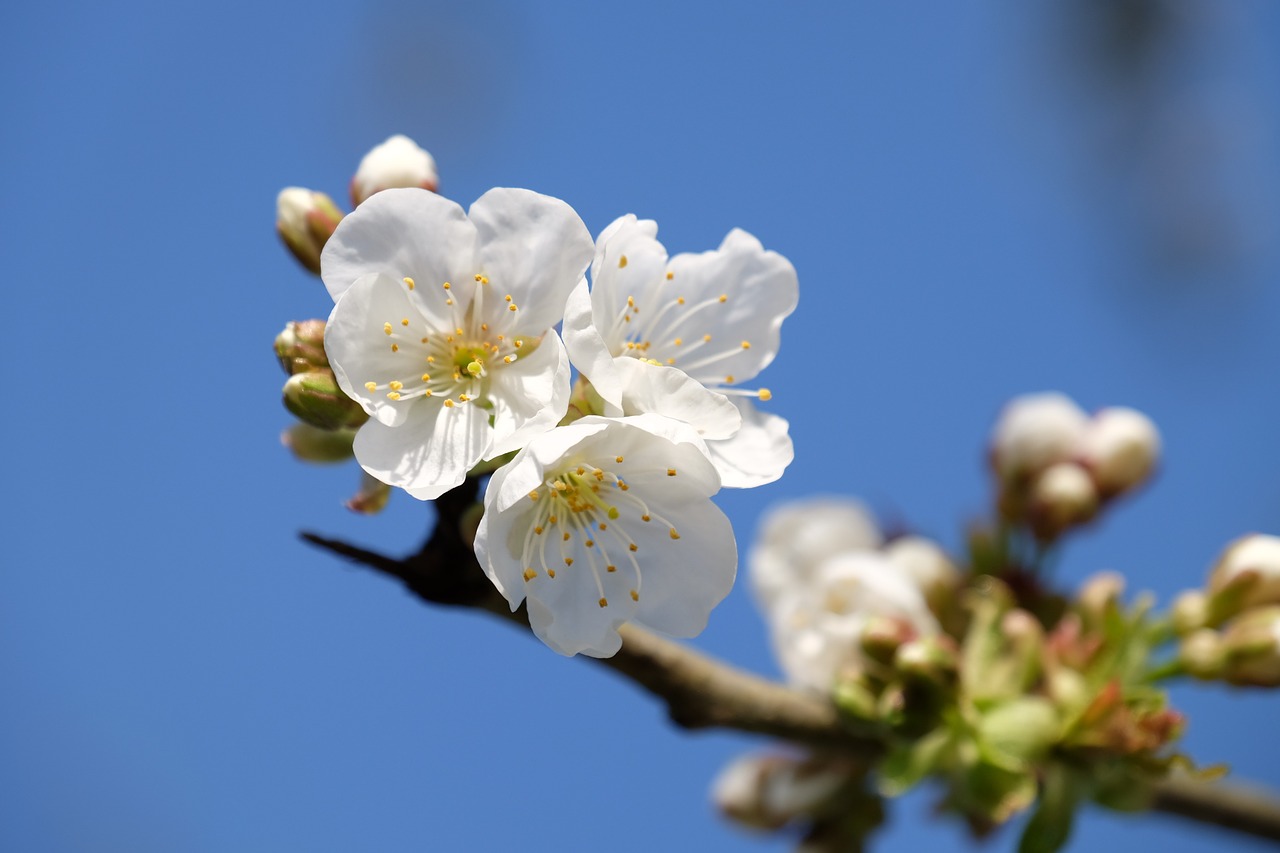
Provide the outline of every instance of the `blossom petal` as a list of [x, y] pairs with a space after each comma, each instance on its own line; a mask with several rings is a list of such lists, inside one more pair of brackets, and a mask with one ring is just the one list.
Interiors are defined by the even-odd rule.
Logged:
[[[685, 298], [684, 310], [672, 314], [648, 355], [662, 362], [673, 364], [707, 385], [732, 384], [752, 378], [773, 360], [779, 346], [781, 324], [797, 305], [798, 285], [795, 269], [782, 255], [764, 250], [758, 240], [737, 228], [728, 234], [717, 251], [698, 254], [681, 254], [671, 259], [672, 282]], [[676, 340], [704, 342], [695, 352], [687, 352], [667, 342]]]
[[476, 271], [476, 229], [459, 205], [423, 188], [385, 189], [371, 197], [344, 218], [326, 244], [321, 257], [322, 278], [331, 296], [336, 300], [360, 277], [371, 272], [384, 272], [397, 280], [410, 276], [425, 288], [438, 288], [443, 282], [465, 280]]
[[788, 432], [789, 423], [779, 416], [761, 411], [747, 399], [737, 398], [732, 401], [741, 414], [741, 428], [730, 437], [720, 440], [707, 440], [707, 451], [720, 474], [724, 488], [751, 488], [778, 480], [794, 458], [794, 448]]
[[478, 233], [481, 265], [493, 288], [512, 297], [511, 304], [518, 307], [511, 329], [516, 333], [539, 336], [561, 320], [569, 293], [580, 280], [592, 257], [593, 243], [585, 225], [569, 205], [558, 199], [522, 189], [494, 188], [483, 195], [470, 207], [470, 218]]
[[652, 511], [672, 520], [681, 538], [670, 542], [669, 530], [647, 525], [635, 537], [641, 550], [661, 548], [661, 558], [645, 563], [636, 621], [672, 636], [684, 638], [696, 636], [705, 628], [712, 609], [727, 596], [735, 581], [737, 556], [732, 526], [723, 512], [706, 499], [671, 501], [656, 499], [649, 501]]
[[[348, 396], [360, 403], [370, 416], [388, 426], [395, 426], [405, 421], [415, 400], [391, 400], [386, 395], [386, 384], [392, 380], [404, 381], [421, 371], [419, 333], [411, 334], [396, 321], [407, 317], [415, 330], [422, 326], [421, 314], [401, 281], [384, 274], [373, 273], [358, 278], [334, 306], [325, 328], [325, 350], [339, 385]], [[383, 391], [369, 391], [364, 384], [371, 381], [383, 386]], [[392, 323], [390, 335], [385, 331], [388, 323]]]
[[623, 380], [624, 388], [621, 410], [625, 416], [655, 413], [689, 424], [703, 440], [726, 439], [738, 432], [742, 422], [742, 417], [732, 401], [724, 395], [710, 390], [678, 369], [645, 363], [636, 359], [617, 359], [616, 368]]
[[[533, 522], [531, 518], [533, 508], [531, 504], [529, 510], [517, 512], [485, 511], [477, 530], [474, 546], [478, 562], [496, 588], [507, 600], [513, 613], [525, 598], [525, 586], [519, 561], [525, 532]], [[496, 493], [507, 489], [507, 480], [511, 473], [521, 471], [519, 467], [509, 464], [499, 468], [491, 477], [487, 489]], [[535, 485], [540, 484], [540, 478], [517, 494], [521, 498]], [[495, 548], [499, 553], [490, 553]]]
[[593, 304], [586, 280], [582, 279], [571, 293], [567, 301], [563, 325], [563, 336], [565, 345], [572, 363], [591, 382], [594, 389], [610, 405], [620, 410], [622, 405], [623, 380], [615, 364], [622, 361], [615, 359], [596, 324], [593, 312]]
[[490, 436], [487, 411], [472, 404], [445, 406], [434, 399], [415, 401], [403, 423], [392, 428], [371, 419], [357, 433], [353, 447], [357, 460], [368, 473], [381, 481], [404, 489], [412, 496], [421, 499], [433, 499], [462, 483], [467, 473], [486, 453]]
[[493, 445], [485, 458], [492, 458], [520, 448], [535, 435], [553, 429], [567, 411], [571, 390], [571, 373], [568, 355], [562, 342], [554, 331], [549, 331], [532, 353], [494, 370], [488, 396], [493, 404]]

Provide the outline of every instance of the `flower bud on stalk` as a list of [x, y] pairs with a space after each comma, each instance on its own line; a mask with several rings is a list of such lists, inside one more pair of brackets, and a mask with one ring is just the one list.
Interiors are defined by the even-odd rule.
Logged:
[[817, 759], [799, 760], [784, 756], [756, 756], [743, 756], [725, 768], [714, 783], [712, 795], [717, 806], [724, 814], [746, 825], [768, 829], [778, 829], [794, 820], [812, 817], [821, 812], [830, 800], [848, 782], [850, 769]]
[[1088, 422], [1087, 416], [1074, 402], [1060, 392], [1018, 396], [1004, 407], [993, 433], [991, 455], [992, 464], [1000, 478], [1007, 483], [1026, 480], [1053, 464], [1073, 459]]
[[298, 423], [281, 433], [281, 443], [293, 453], [295, 457], [301, 461], [320, 464], [335, 463], [345, 461], [354, 457], [352, 448], [355, 432], [349, 429], [337, 430], [320, 429], [307, 423]]
[[1220, 635], [1212, 629], [1202, 628], [1192, 632], [1182, 640], [1179, 649], [1179, 661], [1188, 674], [1202, 680], [1215, 680], [1221, 678], [1226, 660], [1226, 651]]
[[1222, 644], [1226, 659], [1223, 674], [1224, 680], [1231, 684], [1247, 686], [1272, 687], [1280, 686], [1280, 606], [1268, 606], [1249, 611], [1237, 619], [1222, 633]]
[[386, 506], [389, 500], [391, 492], [390, 486], [377, 480], [366, 473], [362, 472], [360, 490], [345, 503], [347, 508], [354, 512], [367, 515], [371, 515], [381, 512]]
[[358, 427], [369, 418], [357, 402], [352, 400], [340, 389], [333, 372], [325, 370], [293, 374], [286, 382], [283, 389], [283, 400], [287, 409], [301, 420], [318, 428], [333, 430]]
[[1095, 414], [1083, 434], [1080, 452], [1080, 461], [1091, 473], [1103, 500], [1139, 486], [1149, 477], [1158, 462], [1161, 446], [1159, 434], [1151, 420], [1136, 410], [1120, 407], [1103, 409]]
[[1260, 534], [1252, 534], [1236, 540], [1225, 549], [1212, 571], [1207, 585], [1209, 624], [1216, 626], [1237, 613], [1259, 606], [1280, 604], [1280, 537]]
[[421, 188], [434, 192], [438, 186], [438, 176], [435, 162], [431, 155], [406, 136], [394, 135], [368, 152], [361, 161], [349, 187], [353, 205], [358, 206], [380, 190], [395, 188]]
[[275, 340], [274, 349], [282, 367], [288, 375], [330, 368], [324, 349], [325, 320], [313, 319], [311, 320], [290, 322]]
[[1052, 540], [1071, 527], [1083, 524], [1092, 519], [1098, 509], [1098, 493], [1093, 481], [1084, 469], [1071, 462], [1056, 463], [1043, 471], [1034, 481], [1031, 492], [1030, 523], [1037, 536], [1044, 540]]
[[283, 242], [299, 262], [310, 271], [316, 274], [320, 274], [320, 255], [325, 244], [344, 216], [328, 196], [322, 193], [299, 187], [289, 187], [280, 192], [277, 199], [277, 230]]

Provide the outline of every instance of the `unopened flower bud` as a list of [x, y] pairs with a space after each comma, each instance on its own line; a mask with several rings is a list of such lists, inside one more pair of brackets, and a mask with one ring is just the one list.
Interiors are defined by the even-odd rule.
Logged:
[[289, 187], [280, 192], [277, 199], [277, 230], [282, 240], [300, 263], [313, 273], [319, 274], [321, 251], [343, 217], [342, 213], [328, 196], [322, 193], [299, 187]]
[[1092, 474], [1099, 491], [1104, 498], [1119, 494], [1140, 485], [1148, 478], [1158, 462], [1161, 446], [1160, 436], [1153, 422], [1140, 412], [1128, 408], [1116, 407], [1103, 409], [1096, 413], [1085, 430], [1080, 451], [1080, 461]]
[[1054, 464], [1045, 470], [1036, 478], [1032, 487], [1030, 520], [1033, 528], [1041, 538], [1052, 539], [1070, 527], [1085, 523], [1094, 516], [1098, 505], [1098, 494], [1093, 482], [1085, 470], [1075, 463], [1065, 462]]
[[328, 369], [329, 365], [324, 348], [324, 334], [326, 324], [324, 320], [314, 319], [312, 320], [290, 322], [274, 341], [274, 349], [282, 367], [288, 375], [316, 370]]
[[777, 829], [796, 819], [810, 817], [823, 809], [832, 797], [848, 780], [849, 769], [835, 764], [814, 759], [803, 761], [784, 756], [744, 756], [731, 763], [721, 772], [713, 786], [712, 797], [718, 808], [726, 815], [747, 825], [767, 829]]
[[1249, 611], [1233, 621], [1223, 633], [1222, 640], [1227, 658], [1224, 670], [1224, 679], [1230, 684], [1266, 687], [1280, 686], [1280, 606], [1268, 606]]
[[893, 659], [900, 646], [914, 638], [916, 632], [905, 620], [882, 615], [872, 615], [867, 620], [861, 633], [860, 641], [861, 649], [868, 658], [883, 664], [889, 664]]
[[1050, 392], [1017, 397], [1005, 406], [994, 429], [992, 441], [992, 461], [998, 475], [1007, 482], [1030, 477], [1053, 464], [1074, 458], [1088, 422], [1086, 414], [1071, 400], [1061, 393]]
[[1226, 662], [1226, 651], [1220, 635], [1212, 629], [1202, 628], [1192, 632], [1182, 640], [1179, 649], [1179, 660], [1186, 672], [1200, 680], [1215, 680], [1222, 677], [1224, 666]]
[[892, 541], [884, 549], [885, 556], [919, 588], [927, 594], [939, 588], [952, 589], [959, 583], [960, 573], [945, 552], [934, 541], [918, 536], [905, 536]]
[[1198, 590], [1182, 592], [1175, 600], [1171, 609], [1171, 615], [1175, 632], [1181, 637], [1205, 626], [1208, 622], [1208, 600], [1206, 595]]
[[346, 507], [354, 512], [367, 515], [379, 513], [384, 509], [389, 501], [391, 491], [391, 487], [362, 471], [361, 485], [359, 491], [346, 502]]
[[1280, 604], [1280, 537], [1261, 534], [1252, 534], [1236, 540], [1225, 549], [1211, 573], [1208, 583], [1209, 604], [1211, 624], [1216, 624], [1243, 610], [1263, 605]]
[[435, 162], [431, 155], [405, 135], [394, 135], [368, 152], [361, 161], [350, 185], [352, 203], [357, 206], [376, 193], [384, 189], [418, 187], [434, 192], [438, 185], [438, 176]]
[[322, 464], [342, 462], [353, 457], [354, 430], [331, 430], [321, 429], [306, 423], [298, 423], [281, 433], [281, 443], [293, 453], [295, 457], [301, 461]]
[[1077, 607], [1091, 625], [1100, 623], [1119, 606], [1125, 587], [1125, 577], [1114, 571], [1102, 571], [1090, 576], [1082, 586], [1077, 596]]
[[956, 673], [958, 664], [956, 651], [949, 641], [937, 636], [929, 636], [910, 641], [898, 647], [894, 660], [894, 665], [898, 672], [918, 682], [924, 682], [940, 687], [951, 683]]
[[294, 374], [286, 382], [283, 389], [283, 398], [286, 408], [301, 420], [322, 429], [336, 429], [356, 427], [364, 423], [368, 417], [359, 404], [352, 400], [340, 389], [332, 372], [325, 370]]
[[1019, 771], [1038, 762], [1060, 738], [1063, 732], [1063, 722], [1058, 710], [1050, 700], [1037, 696], [1022, 696], [994, 706], [983, 714], [978, 725], [978, 736], [985, 746], [989, 758], [997, 758], [1005, 769]]

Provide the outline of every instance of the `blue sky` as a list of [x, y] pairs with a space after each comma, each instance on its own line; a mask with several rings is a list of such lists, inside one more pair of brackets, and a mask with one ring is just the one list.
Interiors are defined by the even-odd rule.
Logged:
[[[9, 455], [0, 601], [0, 848], [11, 850], [786, 850], [721, 824], [707, 803], [707, 786], [726, 760], [759, 744], [735, 735], [679, 733], [632, 687], [482, 616], [423, 608], [398, 588], [302, 546], [296, 532], [311, 528], [397, 553], [417, 547], [430, 513], [401, 495], [382, 517], [355, 518], [340, 506], [357, 481], [354, 469], [301, 467], [277, 443], [286, 424], [270, 341], [286, 321], [328, 314], [323, 288], [295, 266], [273, 235], [274, 195], [284, 185], [307, 184], [340, 198], [361, 154], [396, 131], [410, 134], [438, 158], [443, 193], [466, 204], [491, 186], [524, 186], [568, 200], [594, 233], [623, 212], [655, 219], [671, 252], [711, 249], [731, 227], [746, 228], [797, 266], [802, 298], [766, 380], [797, 444], [797, 462], [777, 485], [721, 497], [744, 549], [769, 503], [819, 492], [850, 493], [952, 546], [988, 502], [982, 444], [998, 406], [1017, 393], [1060, 388], [1089, 408], [1122, 403], [1147, 411], [1163, 430], [1167, 460], [1156, 484], [1078, 538], [1057, 568], [1065, 583], [1109, 567], [1165, 600], [1198, 582], [1222, 544], [1247, 531], [1280, 532], [1276, 337], [1280, 330], [1280, 7], [1264, 2], [1187, 3], [1140, 68], [1107, 63], [1068, 2], [993, 0], [966, 4], [568, 3], [230, 3], [211, 6], [154, 2], [9, 4], [0, 15], [8, 46], [0, 58], [2, 227], [9, 317], [0, 366], [6, 387], [27, 392], [3, 408]], [[1192, 717], [1186, 744], [1194, 756], [1280, 787], [1275, 696], [1183, 687], [1174, 699]], [[1079, 826], [1075, 849], [1219, 850], [1227, 837], [1165, 818], [1123, 819], [1091, 812]], [[746, 668], [777, 674], [745, 585], [738, 585], [696, 645]], [[898, 802], [884, 848], [963, 847], [957, 826], [927, 821], [928, 795]]]

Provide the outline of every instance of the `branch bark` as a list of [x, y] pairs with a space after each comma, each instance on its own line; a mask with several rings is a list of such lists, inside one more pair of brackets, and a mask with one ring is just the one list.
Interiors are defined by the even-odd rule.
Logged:
[[[788, 688], [631, 625], [622, 627], [623, 646], [611, 659], [590, 659], [619, 673], [662, 701], [672, 722], [688, 730], [724, 727], [871, 759], [881, 753], [884, 745], [849, 728], [828, 699]], [[528, 628], [524, 607], [513, 613], [479, 568], [470, 545], [462, 537], [457, 519], [476, 499], [477, 483], [470, 481], [435, 501], [441, 522], [419, 552], [401, 560], [309, 532], [301, 536], [311, 544], [397, 580], [425, 602], [480, 609]], [[1262, 839], [1280, 842], [1280, 797], [1255, 785], [1199, 781], [1175, 777], [1157, 783], [1152, 792], [1151, 809]]]

